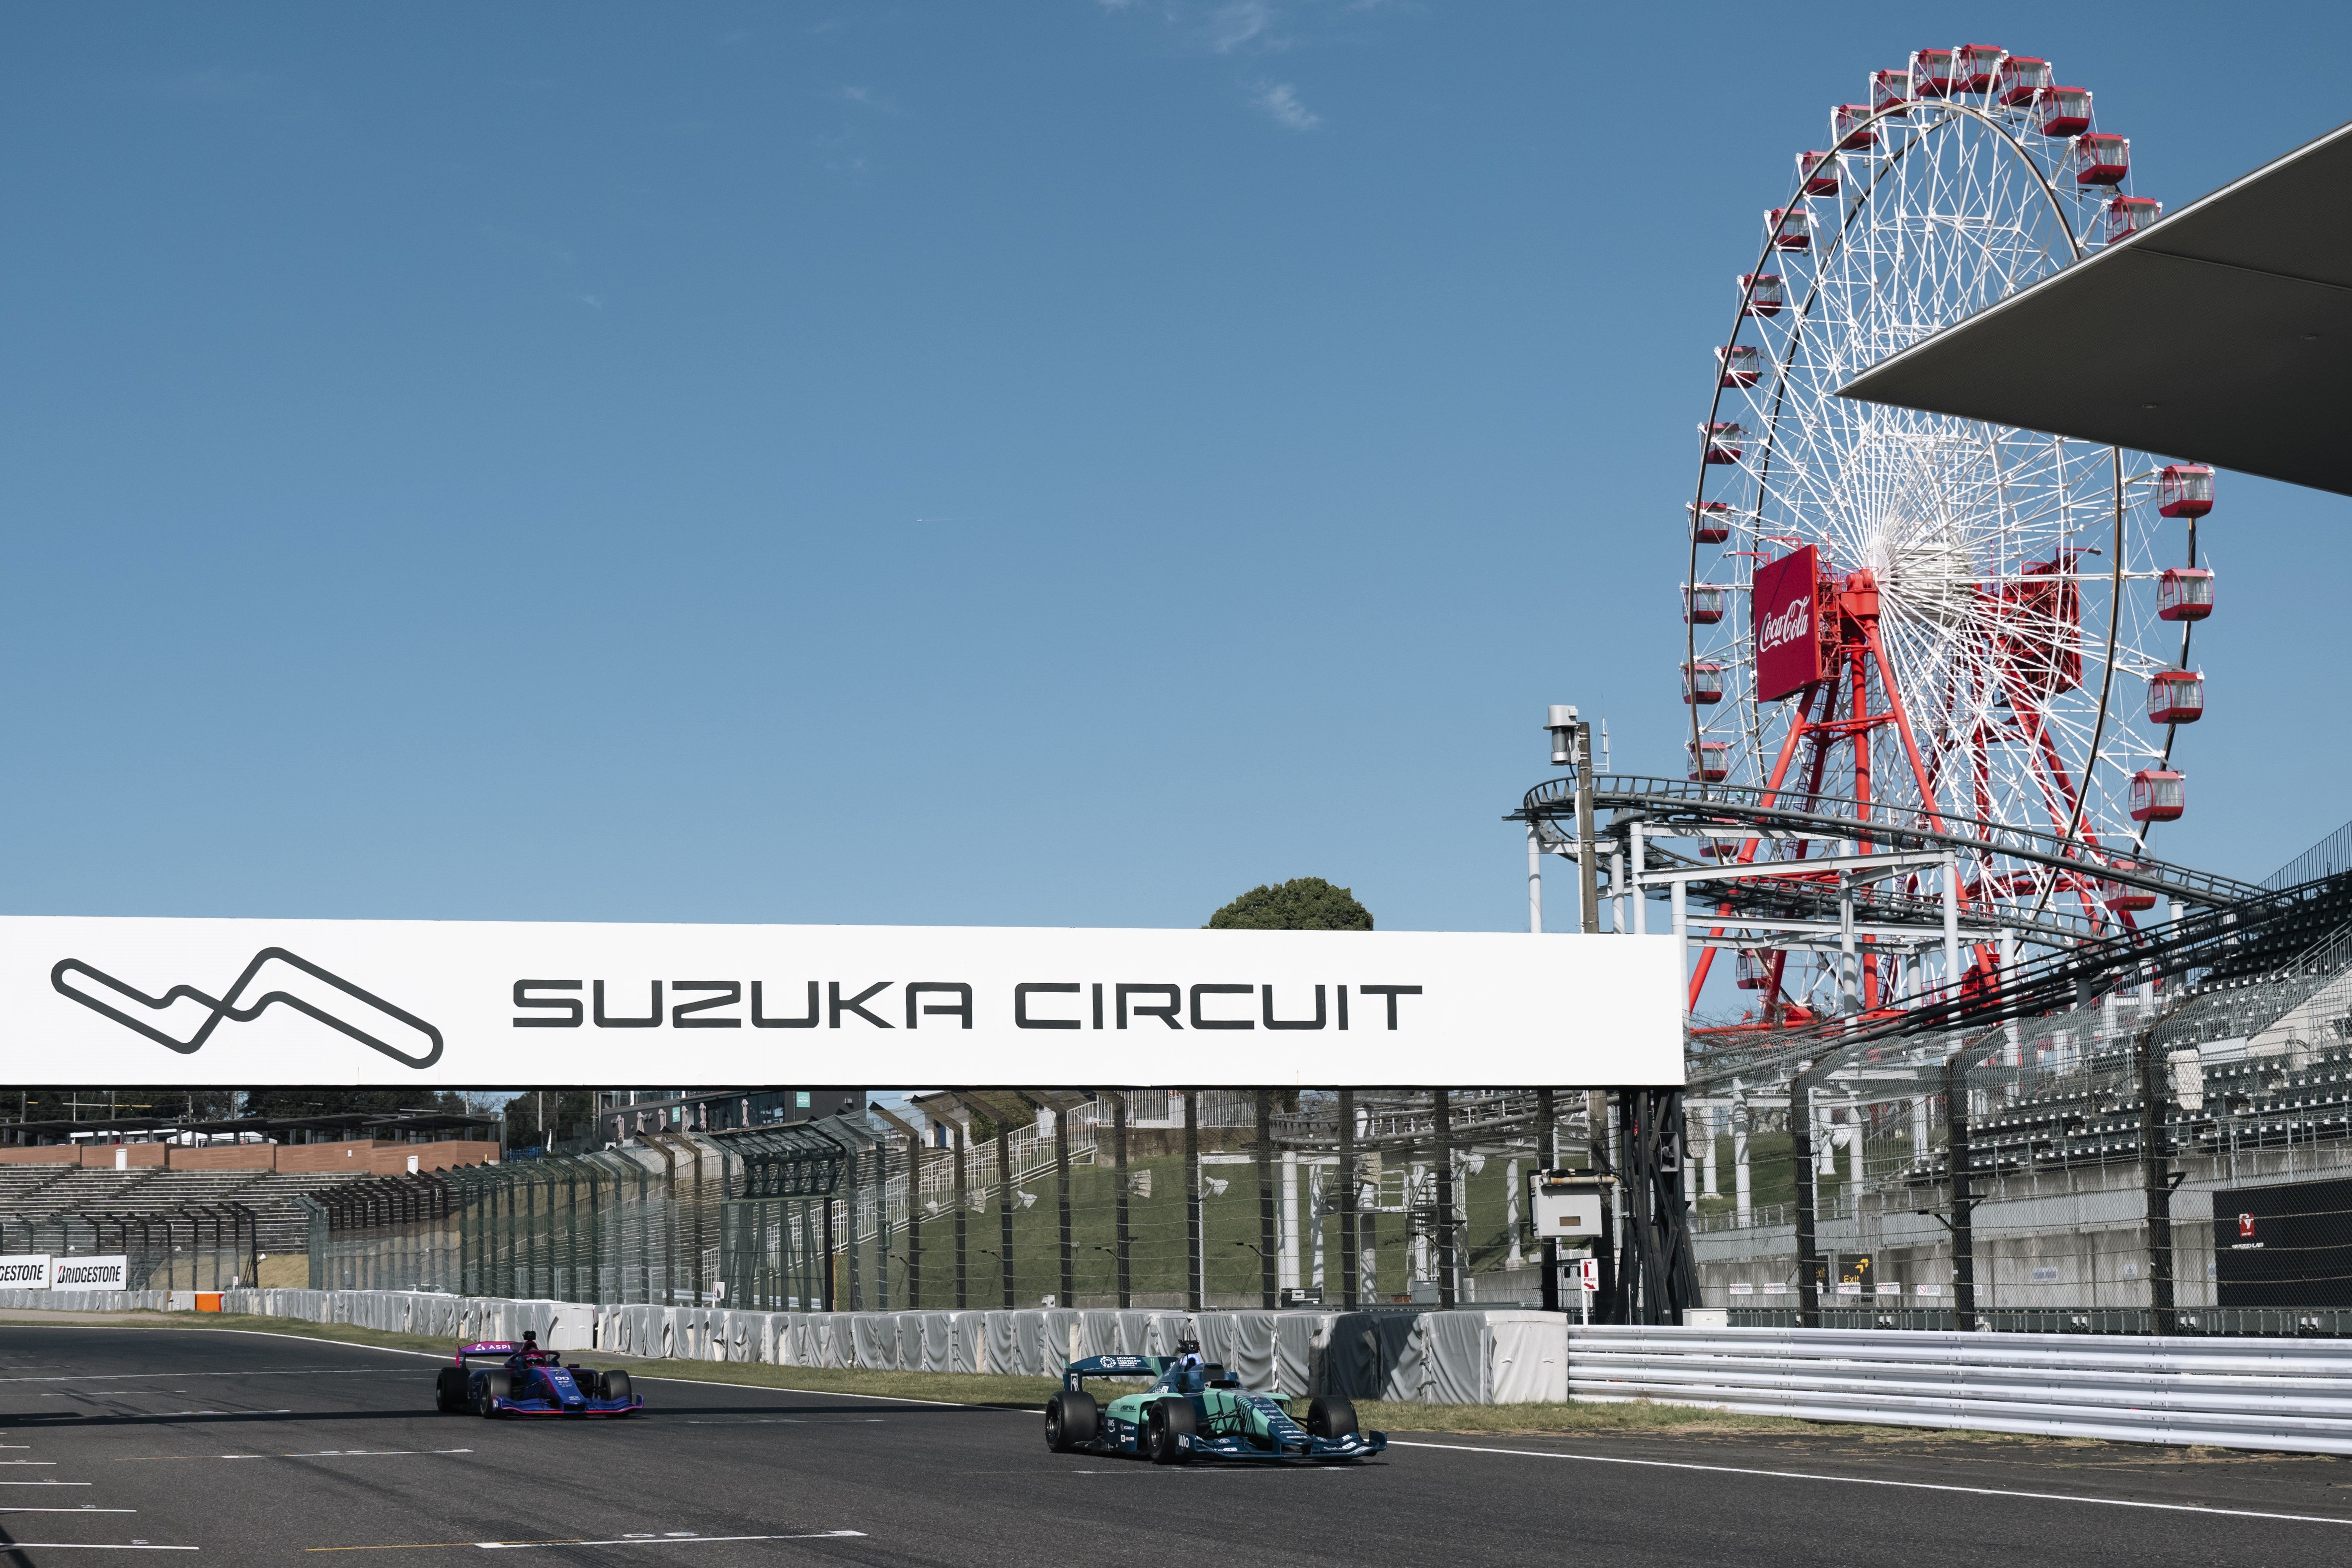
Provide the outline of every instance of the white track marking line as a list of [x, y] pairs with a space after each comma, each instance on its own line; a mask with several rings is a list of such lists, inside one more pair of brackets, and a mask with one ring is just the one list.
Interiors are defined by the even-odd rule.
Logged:
[[202, 1549], [193, 1545], [159, 1545], [142, 1542], [122, 1544], [110, 1543], [77, 1543], [12, 1542], [0, 1546], [0, 1550], [13, 1551], [27, 1549], [52, 1550], [68, 1549], [86, 1550], [100, 1550], [196, 1552]]
[[86, 1505], [76, 1508], [22, 1506], [0, 1506], [0, 1513], [22, 1513], [26, 1512], [79, 1514], [120, 1514], [135, 1513], [138, 1510], [123, 1508], [103, 1508]]
[[214, 1459], [226, 1460], [250, 1460], [281, 1458], [411, 1457], [434, 1457], [472, 1454], [471, 1448], [454, 1448], [443, 1450], [352, 1450], [268, 1454], [249, 1454], [132, 1456], [117, 1457], [112, 1462], [147, 1462]]
[[0, 1486], [87, 1486], [93, 1483], [83, 1481], [64, 1481], [49, 1479], [18, 1481], [15, 1480], [0, 1480]]
[[187, 1379], [287, 1375], [351, 1374], [371, 1373], [384, 1369], [371, 1367], [275, 1369], [236, 1372], [72, 1374], [33, 1377], [0, 1377], [0, 1384], [49, 1384], [78, 1381], [118, 1381], [140, 1379]]
[[[245, 1329], [179, 1327], [174, 1325], [102, 1325], [30, 1322], [9, 1323], [0, 1320], [0, 1325], [84, 1330], [91, 1331], [216, 1332], [293, 1340], [308, 1344], [324, 1344], [451, 1363], [454, 1352], [428, 1352], [324, 1339], [314, 1336]], [[631, 1371], [632, 1380], [744, 1389], [752, 1392], [813, 1394], [942, 1407], [991, 1410], [1002, 1407], [966, 1402], [924, 1399], [909, 1396], [861, 1394], [844, 1391], [789, 1388], [765, 1384], [731, 1383], [721, 1380], [670, 1377]], [[232, 1376], [277, 1374], [222, 1373], [182, 1375]], [[1042, 1415], [1041, 1411], [1013, 1409], [1003, 1413], [1019, 1415]], [[583, 1351], [578, 1353], [595, 1355], [622, 1353], [615, 1352]], [[170, 1373], [139, 1374], [167, 1377]]]
[[2352, 1526], [2352, 1517], [2321, 1516], [2098, 1497], [1804, 1472], [1790, 1472], [1752, 1468], [1430, 1443], [1405, 1442], [1391, 1437], [1390, 1446], [1469, 1453], [1533, 1457], [1560, 1460], [1797, 1479], [1992, 1497], [2011, 1498], [2189, 1513], [2195, 1515], [2245, 1518]]
[[489, 1550], [534, 1549], [553, 1546], [649, 1546], [864, 1537], [865, 1532], [850, 1530], [838, 1530], [816, 1532], [716, 1537], [665, 1537], [645, 1536], [603, 1540], [496, 1542], [473, 1542], [478, 1548]]

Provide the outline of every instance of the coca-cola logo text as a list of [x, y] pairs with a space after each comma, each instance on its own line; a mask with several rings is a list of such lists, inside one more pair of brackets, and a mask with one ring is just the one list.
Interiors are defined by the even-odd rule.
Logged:
[[1780, 610], [1769, 616], [1759, 623], [1757, 633], [1757, 647], [1759, 655], [1808, 637], [1811, 633], [1810, 595], [1791, 600]]

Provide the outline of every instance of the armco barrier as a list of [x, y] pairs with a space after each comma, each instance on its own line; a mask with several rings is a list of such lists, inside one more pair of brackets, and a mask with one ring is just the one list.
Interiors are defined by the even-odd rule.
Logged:
[[1569, 1393], [1573, 1399], [1602, 1401], [1643, 1399], [1806, 1418], [2325, 1453], [2352, 1453], [2352, 1342], [1870, 1331], [1591, 1327], [1569, 1330]]
[[[256, 1289], [226, 1292], [227, 1311], [365, 1327], [446, 1340], [517, 1339], [528, 1329], [552, 1349], [787, 1365], [1050, 1375], [1078, 1355], [1164, 1353], [1189, 1338], [1258, 1387], [1287, 1395], [1324, 1393], [1430, 1404], [1648, 1400], [1804, 1418], [2309, 1452], [2352, 1453], [2352, 1341], [2039, 1335], [1844, 1330], [1572, 1327], [1559, 1316], [1524, 1310], [1402, 1312], [1055, 1310], [803, 1314], [473, 1298], [430, 1293]], [[163, 1310], [165, 1293], [0, 1290], [0, 1309]]]

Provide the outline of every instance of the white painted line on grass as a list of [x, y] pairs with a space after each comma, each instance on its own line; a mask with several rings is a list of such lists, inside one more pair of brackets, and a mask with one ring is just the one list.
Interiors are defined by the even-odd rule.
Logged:
[[1559, 1460], [1796, 1479], [1981, 1496], [2057, 1501], [2218, 1516], [2352, 1526], [2352, 1517], [2320, 1516], [2099, 1497], [1805, 1472], [1790, 1472], [1751, 1468], [1435, 1443], [1406, 1442], [1391, 1437], [1389, 1446], [1483, 1454], [1543, 1458]]

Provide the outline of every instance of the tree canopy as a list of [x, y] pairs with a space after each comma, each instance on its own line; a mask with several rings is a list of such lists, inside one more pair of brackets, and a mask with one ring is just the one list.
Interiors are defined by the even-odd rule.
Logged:
[[1261, 885], [1244, 893], [1216, 911], [1210, 919], [1207, 929], [1328, 931], [1370, 931], [1375, 928], [1372, 914], [1352, 896], [1351, 889], [1334, 886], [1319, 877], [1292, 879], [1277, 886]]

